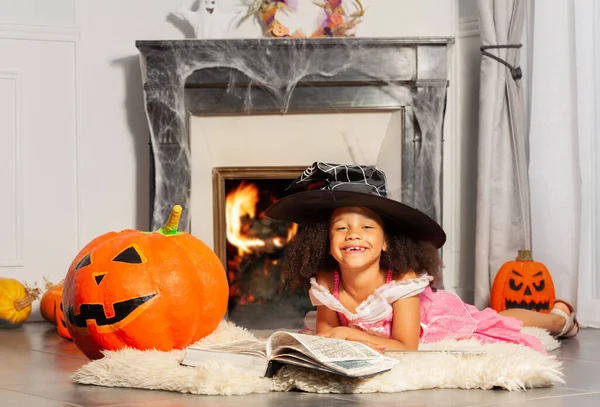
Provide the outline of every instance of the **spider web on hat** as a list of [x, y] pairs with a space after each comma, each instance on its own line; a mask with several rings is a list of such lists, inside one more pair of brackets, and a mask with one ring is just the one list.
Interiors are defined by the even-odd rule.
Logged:
[[[297, 183], [325, 180], [319, 177], [315, 177], [317, 169], [324, 173], [331, 174], [334, 182], [324, 183], [321, 189], [330, 189], [332, 190], [344, 185], [362, 183], [371, 187], [375, 194], [383, 197], [387, 197], [385, 174], [374, 167], [370, 166], [333, 164], [316, 162], [302, 172]], [[368, 182], [372, 179], [372, 174], [377, 171], [381, 176], [381, 181], [376, 182]], [[362, 180], [350, 176], [357, 173], [362, 173]]]

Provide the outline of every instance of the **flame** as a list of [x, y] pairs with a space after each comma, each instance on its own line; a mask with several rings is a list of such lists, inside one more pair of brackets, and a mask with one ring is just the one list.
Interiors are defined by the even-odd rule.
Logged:
[[256, 219], [256, 205], [259, 200], [259, 194], [258, 187], [254, 184], [242, 181], [237, 188], [228, 194], [226, 198], [226, 223], [227, 227], [226, 234], [227, 241], [238, 249], [238, 256], [251, 254], [258, 248], [264, 248], [270, 245], [281, 248], [295, 236], [298, 228], [298, 224], [292, 224], [288, 229], [286, 237], [278, 236], [273, 236], [266, 241], [262, 239], [248, 236], [243, 223], [244, 218]]
[[[237, 254], [227, 259], [228, 277], [230, 284], [230, 297], [237, 297], [238, 304], [243, 305], [256, 301], [260, 302], [264, 300], [256, 298], [252, 293], [241, 293], [239, 288], [240, 268], [242, 261], [265, 252], [271, 252], [275, 249], [280, 249], [296, 235], [298, 228], [298, 224], [291, 224], [287, 229], [285, 236], [277, 235], [274, 231], [272, 235], [259, 238], [252, 234], [251, 226], [254, 221], [260, 224], [263, 214], [257, 214], [257, 205], [259, 201], [259, 190], [255, 184], [243, 181], [234, 190], [227, 194], [225, 204], [226, 208], [226, 240], [237, 249]], [[266, 278], [269, 274], [272, 266], [278, 263], [278, 259], [267, 259], [262, 266], [261, 274]], [[270, 197], [272, 201], [275, 197]]]
[[263, 240], [255, 238], [248, 238], [243, 235], [242, 230], [242, 218], [246, 216], [251, 218], [255, 218], [256, 212], [256, 204], [259, 200], [258, 189], [255, 185], [241, 182], [237, 189], [231, 192], [226, 198], [226, 222], [227, 226], [226, 235], [227, 240], [238, 249], [238, 255], [251, 254], [252, 252], [251, 248], [261, 247], [266, 244]]

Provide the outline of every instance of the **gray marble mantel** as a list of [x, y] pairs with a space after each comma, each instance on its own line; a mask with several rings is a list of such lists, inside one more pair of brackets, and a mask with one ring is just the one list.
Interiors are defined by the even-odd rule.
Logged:
[[[403, 110], [402, 157], [402, 201], [424, 211], [439, 221], [441, 217], [441, 195], [442, 131], [448, 81], [448, 46], [453, 43], [453, 38], [377, 38], [261, 39], [239, 40], [188, 40], [136, 41], [140, 54], [146, 109], [150, 128], [153, 159], [152, 210], [152, 229], [158, 229], [166, 220], [172, 205], [179, 204], [189, 210], [191, 180], [191, 159], [187, 115], [210, 115], [285, 114], [291, 112], [331, 112]], [[182, 230], [189, 231], [189, 211], [185, 209], [180, 226]]]

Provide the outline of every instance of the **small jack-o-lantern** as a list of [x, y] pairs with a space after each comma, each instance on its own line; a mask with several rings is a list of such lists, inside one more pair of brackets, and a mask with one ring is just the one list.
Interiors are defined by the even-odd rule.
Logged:
[[522, 308], [543, 313], [549, 313], [555, 300], [555, 291], [552, 277], [543, 263], [533, 261], [530, 250], [520, 250], [516, 260], [504, 263], [496, 275], [491, 290], [490, 307], [498, 312], [514, 308]]
[[225, 315], [228, 301], [228, 284], [223, 266], [214, 252], [200, 240], [187, 233], [176, 231], [182, 208], [176, 205], [166, 226], [155, 232], [145, 232], [134, 230], [107, 233], [96, 238], [81, 250], [70, 266], [65, 282], [63, 301], [67, 327], [77, 347], [90, 359], [102, 358], [101, 350], [116, 350], [128, 347], [143, 350], [153, 349], [164, 351], [184, 348], [213, 332]]
[[64, 283], [64, 280], [63, 280], [56, 284], [47, 283], [49, 286], [44, 293], [41, 298], [40, 303], [40, 312], [43, 318], [47, 321], [55, 325], [56, 325], [57, 321], [56, 317], [60, 307], [60, 303], [62, 300], [62, 295]]
[[61, 301], [59, 305], [59, 308], [57, 313], [56, 318], [57, 333], [63, 338], [71, 340], [72, 338], [70, 333], [67, 327], [64, 313], [64, 309], [62, 301]]
[[64, 279], [62, 281], [49, 287], [43, 295], [40, 301], [40, 311], [44, 319], [57, 326], [57, 331], [60, 336], [66, 339], [71, 339], [71, 337], [66, 326], [63, 309], [62, 301], [62, 297], [64, 286]]

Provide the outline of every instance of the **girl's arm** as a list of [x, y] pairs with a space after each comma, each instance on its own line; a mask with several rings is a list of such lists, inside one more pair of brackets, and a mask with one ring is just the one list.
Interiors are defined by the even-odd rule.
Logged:
[[[321, 305], [322, 306], [317, 306], [317, 317], [316, 330], [317, 334], [331, 330], [331, 329], [339, 326], [339, 320], [336, 312], [331, 309]], [[326, 288], [331, 292], [333, 287], [333, 278], [332, 273], [318, 272], [316, 278], [316, 282]]]
[[[420, 300], [418, 295], [412, 297], [395, 301], [392, 305], [394, 314], [393, 319], [392, 338], [384, 338], [350, 327], [337, 326], [321, 331], [317, 322], [317, 334], [321, 336], [357, 341], [366, 343], [378, 349], [401, 350], [417, 350], [420, 336]], [[319, 322], [319, 317], [317, 313], [317, 319]]]

